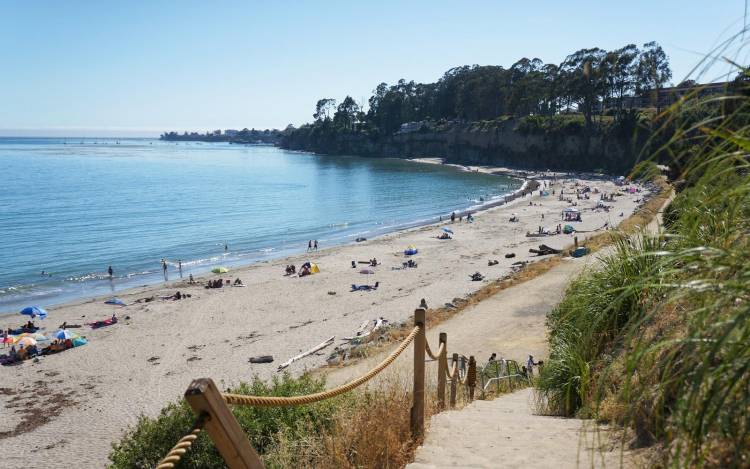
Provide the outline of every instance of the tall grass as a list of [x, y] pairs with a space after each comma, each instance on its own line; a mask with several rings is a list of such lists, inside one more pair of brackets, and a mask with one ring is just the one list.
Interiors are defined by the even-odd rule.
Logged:
[[562, 304], [549, 315], [550, 356], [539, 382], [539, 391], [551, 412], [563, 415], [587, 415], [621, 424], [627, 429], [630, 446], [654, 446], [659, 465], [678, 467], [750, 467], [750, 211], [750, 93], [747, 70], [741, 69], [736, 82], [722, 98], [693, 98], [674, 107], [663, 116], [665, 143], [659, 150], [661, 156], [670, 155], [680, 191], [664, 214], [666, 231], [656, 235], [643, 234], [620, 239], [614, 252], [603, 260], [601, 269], [586, 273], [572, 284]]

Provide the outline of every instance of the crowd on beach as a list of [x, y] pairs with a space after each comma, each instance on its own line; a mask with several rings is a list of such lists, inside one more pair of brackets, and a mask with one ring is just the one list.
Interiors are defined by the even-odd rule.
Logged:
[[[68, 326], [65, 321], [59, 329], [48, 337], [43, 332], [43, 328], [35, 324], [32, 319], [16, 329], [7, 328], [7, 330], [0, 332], [0, 339], [6, 348], [10, 343], [10, 348], [8, 352], [0, 355], [0, 364], [5, 366], [19, 364], [24, 361], [58, 353], [87, 344], [88, 340], [83, 336], [69, 331], [68, 327], [80, 327], [80, 325]], [[117, 318], [114, 313], [111, 318], [101, 321], [97, 321], [86, 324], [94, 329], [117, 323]], [[39, 343], [48, 343], [42, 347]]]

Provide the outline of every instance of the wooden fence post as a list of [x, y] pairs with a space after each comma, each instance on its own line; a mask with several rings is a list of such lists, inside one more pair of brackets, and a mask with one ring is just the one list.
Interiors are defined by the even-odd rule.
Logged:
[[425, 393], [424, 389], [425, 381], [426, 329], [425, 310], [419, 307], [414, 314], [414, 325], [419, 327], [420, 329], [414, 340], [413, 346], [414, 350], [414, 365], [413, 404], [411, 410], [411, 430], [413, 439], [420, 438], [424, 433], [424, 401]]
[[[510, 367], [512, 362], [508, 361], [506, 361], [506, 370], [508, 377], [508, 381], [509, 391], [513, 392], [513, 387], [511, 375], [511, 371]], [[517, 370], [513, 372], [514, 373], [518, 372], [517, 371]]]
[[[456, 372], [451, 380], [450, 389], [450, 398], [449, 402], [450, 408], [455, 408], [456, 404], [457, 384], [460, 378], [459, 377], [458, 367], [456, 367]], [[452, 359], [451, 368], [453, 363], [458, 364], [458, 353], [452, 353]]]
[[437, 390], [438, 406], [440, 410], [445, 410], [445, 390], [446, 384], [447, 362], [447, 333], [441, 332], [439, 335], [439, 343], [444, 346], [444, 351], [438, 358], [438, 388]]
[[206, 421], [205, 428], [217, 449], [230, 469], [263, 469], [264, 466], [249, 440], [232, 413], [212, 379], [203, 378], [192, 381], [185, 393], [185, 398], [197, 416], [205, 413], [208, 417]]
[[496, 367], [495, 365], [496, 373], [496, 392], [498, 396], [500, 393], [500, 381], [501, 369], [500, 371], [501, 366], [501, 362], [496, 362]]
[[474, 396], [476, 381], [476, 361], [474, 356], [470, 356], [469, 361], [469, 365], [467, 373], [467, 384], [469, 388], [469, 400], [470, 402], [474, 400]]
[[576, 235], [574, 238], [574, 246], [577, 250], [578, 246], [578, 238]]

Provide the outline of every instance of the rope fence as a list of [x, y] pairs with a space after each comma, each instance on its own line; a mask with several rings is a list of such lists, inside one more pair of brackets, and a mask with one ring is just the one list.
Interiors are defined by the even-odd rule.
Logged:
[[332, 398], [344, 393], [348, 392], [358, 387], [371, 379], [392, 363], [407, 347], [414, 339], [420, 331], [420, 327], [415, 326], [410, 333], [393, 352], [375, 367], [357, 379], [333, 389], [309, 395], [288, 397], [260, 396], [254, 396], [223, 393], [222, 396], [227, 403], [233, 405], [253, 406], [260, 407], [273, 407], [292, 406], [308, 404]]
[[156, 467], [156, 469], [173, 469], [178, 464], [182, 457], [190, 448], [202, 430], [205, 422], [206, 414], [200, 414], [191, 428], [190, 432], [181, 438], [177, 443], [159, 463]]
[[420, 308], [415, 311], [413, 328], [394, 351], [373, 368], [356, 379], [332, 389], [308, 395], [284, 397], [272, 396], [254, 396], [220, 392], [212, 380], [205, 378], [194, 380], [185, 392], [185, 399], [199, 418], [186, 435], [182, 437], [156, 467], [156, 469], [174, 469], [201, 432], [205, 430], [230, 469], [263, 469], [264, 465], [231, 411], [228, 405], [264, 407], [278, 407], [304, 405], [326, 400], [351, 391], [372, 379], [395, 361], [409, 345], [413, 344], [414, 357], [412, 405], [410, 418], [412, 438], [416, 440], [424, 435], [425, 395], [425, 364], [427, 356], [438, 362], [437, 385], [438, 409], [446, 408], [446, 387], [450, 381], [449, 406], [455, 407], [458, 384], [468, 387], [468, 400], [473, 400], [477, 377], [476, 359], [471, 355], [468, 359], [468, 369], [466, 357], [453, 352], [450, 368], [448, 364], [447, 334], [440, 332], [440, 345], [434, 354], [426, 339], [425, 309]]

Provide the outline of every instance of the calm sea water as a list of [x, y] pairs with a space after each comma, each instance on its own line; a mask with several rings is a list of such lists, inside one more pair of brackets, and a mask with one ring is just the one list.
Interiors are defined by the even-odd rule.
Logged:
[[[25, 305], [50, 305], [164, 280], [159, 260], [168, 258], [170, 280], [179, 277], [175, 264], [182, 259], [183, 275], [203, 273], [218, 265], [232, 266], [304, 251], [309, 239], [317, 239], [322, 247], [351, 242], [358, 237], [370, 237], [404, 227], [427, 223], [454, 210], [476, 206], [480, 198], [489, 200], [519, 187], [518, 180], [399, 160], [324, 156], [284, 151], [273, 147], [196, 143], [170, 143], [146, 139], [0, 139], [0, 312], [14, 312]], [[110, 281], [105, 271], [110, 264], [114, 270], [114, 280]]]

